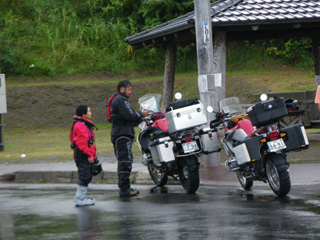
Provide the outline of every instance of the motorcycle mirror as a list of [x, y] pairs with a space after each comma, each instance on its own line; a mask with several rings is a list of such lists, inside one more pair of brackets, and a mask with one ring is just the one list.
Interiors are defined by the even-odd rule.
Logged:
[[261, 94], [260, 99], [262, 101], [266, 101], [268, 98], [267, 94]]
[[207, 112], [212, 113], [213, 111], [213, 107], [211, 106], [207, 106]]
[[182, 94], [179, 92], [178, 91], [175, 95], [175, 99], [178, 100], [180, 100], [182, 98]]

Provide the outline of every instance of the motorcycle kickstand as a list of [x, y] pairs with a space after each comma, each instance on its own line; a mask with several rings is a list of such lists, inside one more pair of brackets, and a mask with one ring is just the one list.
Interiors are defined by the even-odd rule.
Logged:
[[152, 192], [157, 188], [161, 186], [157, 185], [155, 186], [152, 188], [151, 188], [150, 192]]

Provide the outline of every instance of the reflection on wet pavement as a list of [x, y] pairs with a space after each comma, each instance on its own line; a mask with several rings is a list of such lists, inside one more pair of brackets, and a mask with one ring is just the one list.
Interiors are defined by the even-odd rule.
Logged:
[[151, 186], [140, 187], [140, 196], [133, 198], [119, 198], [117, 190], [91, 191], [97, 202], [94, 207], [73, 207], [73, 191], [59, 190], [0, 190], [0, 239], [21, 239], [25, 240], [44, 239], [88, 239], [92, 240], [105, 239], [260, 239], [320, 239], [320, 186], [295, 186], [286, 198], [277, 198], [268, 187], [258, 187], [248, 192], [236, 186], [201, 186], [197, 194], [187, 194], [180, 186], [170, 186], [166, 188], [158, 188], [150, 192]]

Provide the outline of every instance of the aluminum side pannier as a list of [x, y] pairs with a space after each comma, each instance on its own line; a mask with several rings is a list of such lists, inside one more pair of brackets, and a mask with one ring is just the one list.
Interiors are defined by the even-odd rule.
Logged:
[[208, 127], [209, 128], [204, 128], [199, 131], [200, 140], [202, 148], [202, 152], [206, 154], [215, 153], [213, 152], [218, 152], [221, 150], [220, 143], [219, 138], [218, 140], [218, 135], [217, 131]]
[[156, 139], [152, 142], [150, 146], [151, 148], [151, 154], [153, 161], [155, 165], [160, 166], [164, 163], [170, 162], [175, 160], [175, 158], [173, 150], [173, 143], [170, 137], [165, 137], [157, 139]]

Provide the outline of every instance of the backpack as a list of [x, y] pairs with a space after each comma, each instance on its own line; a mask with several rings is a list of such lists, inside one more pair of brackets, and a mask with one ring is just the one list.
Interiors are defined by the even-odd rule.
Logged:
[[108, 122], [112, 123], [110, 122], [112, 122], [111, 109], [111, 102], [116, 95], [117, 94], [115, 94], [111, 96], [108, 101], [107, 106], [107, 118]]
[[74, 128], [74, 126], [77, 121], [74, 121], [71, 127], [70, 134], [69, 138], [70, 138], [71, 145], [70, 146], [71, 149], [75, 149], [76, 144], [75, 146], [76, 139], [73, 132]]

